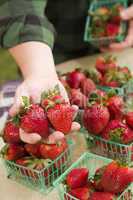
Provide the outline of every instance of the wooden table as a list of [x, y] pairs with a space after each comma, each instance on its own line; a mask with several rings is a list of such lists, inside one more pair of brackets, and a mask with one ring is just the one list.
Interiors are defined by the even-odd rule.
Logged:
[[[5, 170], [1, 161], [0, 162], [0, 199], [3, 200], [59, 200], [58, 195], [56, 190], [54, 189], [51, 193], [47, 195], [43, 195], [17, 183], [11, 180], [7, 179]], [[95, 56], [89, 56], [69, 61], [61, 64], [57, 66], [57, 70], [63, 73], [70, 71], [75, 68], [78, 67], [86, 68], [94, 66], [95, 60], [98, 55], [93, 55]], [[118, 53], [114, 53], [114, 55], [118, 57], [118, 63], [124, 66], [129, 66], [130, 70], [131, 69], [133, 68], [133, 49], [128, 49], [126, 50]], [[76, 142], [76, 145], [74, 153], [74, 159], [77, 159], [86, 149], [84, 138], [82, 133], [74, 133], [72, 136]], [[0, 123], [1, 127], [5, 119], [1, 120]], [[0, 140], [0, 148], [3, 144], [3, 143], [1, 139]]]

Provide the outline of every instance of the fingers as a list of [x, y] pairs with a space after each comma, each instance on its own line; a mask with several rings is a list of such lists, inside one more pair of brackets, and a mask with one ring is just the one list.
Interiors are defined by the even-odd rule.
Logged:
[[73, 122], [71, 128], [71, 132], [78, 131], [80, 130], [81, 126], [78, 122]]
[[133, 6], [130, 6], [130, 7], [126, 9], [121, 11], [121, 18], [124, 20], [128, 20], [133, 18]]
[[64, 87], [59, 80], [59, 86], [62, 97], [66, 100], [65, 101], [69, 103], [69, 99], [66, 91]]
[[25, 131], [20, 128], [19, 130], [21, 131], [19, 133], [20, 137], [21, 141], [22, 141], [29, 144], [36, 144], [37, 143], [42, 139], [40, 135], [36, 133], [29, 134], [25, 132], [23, 132]]

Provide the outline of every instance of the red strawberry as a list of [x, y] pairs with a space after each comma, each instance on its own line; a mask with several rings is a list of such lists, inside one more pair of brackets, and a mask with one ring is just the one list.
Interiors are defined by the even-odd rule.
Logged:
[[32, 104], [27, 110], [25, 114], [21, 117], [21, 120], [20, 125], [23, 130], [28, 133], [37, 133], [43, 137], [46, 138], [49, 134], [48, 122], [46, 114], [42, 108], [38, 105]]
[[95, 84], [91, 79], [87, 78], [88, 79], [84, 79], [81, 83], [81, 89], [84, 95], [88, 96], [90, 93], [96, 89], [96, 85]]
[[32, 145], [34, 144], [27, 144], [26, 143], [25, 148], [29, 155], [39, 158], [41, 157], [40, 148], [40, 144], [38, 143], [36, 144]]
[[66, 140], [64, 139], [60, 141], [56, 144], [41, 144], [40, 147], [40, 151], [42, 158], [44, 158], [54, 160], [66, 150], [68, 146]]
[[132, 129], [133, 127], [133, 112], [129, 112], [125, 115], [126, 121], [126, 122]]
[[114, 88], [119, 87], [119, 83], [116, 81], [111, 81], [109, 82], [104, 82], [104, 85], [109, 87], [113, 87]]
[[4, 130], [3, 138], [5, 142], [10, 143], [20, 143], [21, 141], [19, 135], [19, 127], [11, 121], [10, 121], [6, 123]]
[[113, 119], [121, 119], [123, 115], [123, 111], [124, 103], [123, 98], [119, 96], [114, 96], [110, 98], [109, 97], [108, 104], [108, 108], [110, 112], [112, 120]]
[[92, 193], [91, 197], [87, 200], [115, 200], [116, 198], [116, 196], [114, 194], [106, 192], [96, 192]]
[[56, 131], [60, 131], [64, 133], [65, 134], [69, 133], [71, 129], [73, 118], [73, 110], [69, 104], [57, 104], [53, 105], [53, 107], [49, 107], [47, 111], [47, 116], [50, 122]]
[[69, 73], [68, 72], [67, 79], [66, 78], [67, 82], [71, 88], [73, 88], [78, 89], [80, 86], [81, 82], [85, 79], [85, 75], [81, 72], [79, 71], [81, 70], [77, 69], [73, 71]]
[[107, 36], [111, 37], [114, 36], [118, 35], [119, 31], [119, 25], [111, 23], [108, 23], [106, 27]]
[[1, 154], [3, 155], [4, 159], [12, 161], [16, 160], [20, 158], [26, 154], [24, 147], [21, 145], [12, 144], [8, 144], [7, 146], [6, 144], [2, 150]]
[[101, 72], [103, 75], [105, 73], [107, 69], [117, 68], [116, 67], [116, 58], [111, 56], [105, 57], [107, 58], [100, 56], [102, 57], [98, 57], [96, 61], [96, 66], [97, 70]]
[[87, 168], [76, 168], [74, 169], [68, 174], [66, 178], [66, 182], [69, 188], [74, 189], [85, 186], [86, 185], [88, 181], [88, 177], [89, 173]]
[[107, 126], [103, 131], [102, 136], [105, 139], [115, 141], [115, 142], [127, 144], [133, 141], [133, 130], [132, 130], [125, 124], [119, 120], [113, 120], [109, 122]]
[[83, 187], [79, 188], [73, 189], [68, 193], [72, 196], [75, 197], [80, 200], [88, 200], [90, 195], [90, 191], [88, 187]]
[[70, 99], [71, 105], [75, 104], [76, 105], [80, 108], [82, 108], [82, 109], [86, 107], [87, 105], [87, 97], [78, 89], [72, 89], [70, 93]]
[[110, 115], [107, 107], [104, 106], [100, 104], [95, 104], [93, 105], [89, 108], [85, 109], [83, 116], [83, 122], [85, 127], [90, 133], [95, 134], [100, 134], [107, 125], [109, 121]]

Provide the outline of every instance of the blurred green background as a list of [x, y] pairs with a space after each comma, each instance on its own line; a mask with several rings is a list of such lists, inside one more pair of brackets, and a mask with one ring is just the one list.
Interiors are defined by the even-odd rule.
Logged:
[[0, 84], [1, 84], [7, 81], [7, 80], [11, 80], [18, 79], [20, 76], [18, 72], [18, 69], [16, 64], [8, 52], [9, 51], [4, 50], [0, 50]]

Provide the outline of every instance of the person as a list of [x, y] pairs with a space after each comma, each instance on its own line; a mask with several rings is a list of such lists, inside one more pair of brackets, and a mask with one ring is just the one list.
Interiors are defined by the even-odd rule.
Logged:
[[[14, 103], [10, 110], [10, 115], [13, 116], [18, 113], [21, 104], [20, 100], [20, 96], [30, 96], [34, 102], [39, 102], [42, 91], [52, 88], [57, 84], [59, 84], [61, 93], [64, 98], [68, 101], [67, 94], [63, 86], [58, 79], [56, 72], [52, 51], [55, 42], [56, 46], [53, 51], [58, 52], [56, 53], [62, 52], [67, 55], [72, 55], [74, 51], [74, 56], [79, 55], [79, 52], [88, 52], [88, 44], [83, 43], [83, 36], [85, 21], [87, 14], [88, 5], [88, 1], [84, 0], [71, 0], [70, 2], [65, 0], [58, 1], [50, 0], [47, 3], [47, 0], [1, 0], [0, 3], [0, 42], [1, 48], [5, 48], [9, 50], [10, 53], [13, 57], [17, 63], [22, 73], [24, 80], [22, 84], [18, 88], [16, 92]], [[124, 42], [117, 44], [111, 44], [108, 50], [119, 50], [133, 45], [133, 6], [131, 5], [130, 7], [122, 11], [121, 16], [123, 20], [129, 20], [129, 27], [128, 34]], [[53, 24], [56, 28], [54, 30]], [[53, 38], [55, 33], [55, 39]]]

